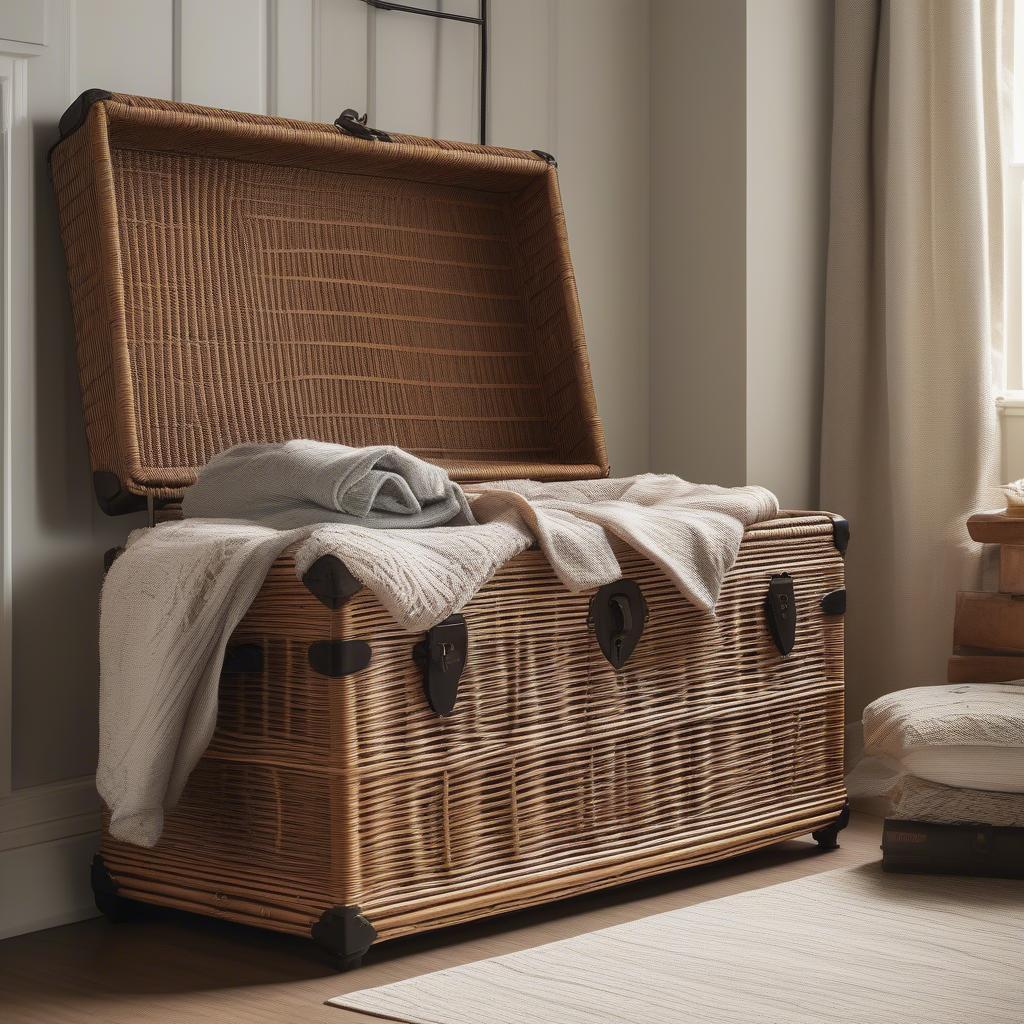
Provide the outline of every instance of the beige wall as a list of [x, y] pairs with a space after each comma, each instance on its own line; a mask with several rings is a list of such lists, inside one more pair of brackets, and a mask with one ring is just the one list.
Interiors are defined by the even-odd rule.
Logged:
[[732, 485], [746, 482], [746, 411], [744, 402], [746, 362], [745, 212], [746, 8], [744, 0], [652, 0], [652, 72], [652, 151], [651, 404], [651, 468], [690, 479]]
[[651, 428], [653, 468], [725, 484], [760, 483], [772, 488], [787, 507], [816, 507], [831, 91], [831, 6], [818, 0], [727, 0], [713, 5], [696, 0], [654, 0], [652, 7], [653, 90], [652, 252]]
[[650, 199], [651, 138], [649, 52], [649, 4], [644, 0], [558, 0], [553, 31], [558, 41], [558, 61], [553, 93], [556, 99], [553, 151], [559, 161], [559, 173], [598, 403], [604, 425], [612, 472], [627, 476], [650, 468], [648, 408], [650, 389], [649, 367], [651, 234]]
[[817, 508], [826, 253], [827, 244], [831, 118], [832, 32], [831, 4], [815, 0], [755, 0], [747, 5], [746, 217], [746, 413], [747, 480], [772, 488], [786, 507]]

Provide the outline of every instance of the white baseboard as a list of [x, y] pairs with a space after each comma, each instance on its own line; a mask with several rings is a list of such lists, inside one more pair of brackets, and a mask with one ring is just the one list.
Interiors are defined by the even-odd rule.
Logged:
[[8, 796], [0, 796], [0, 852], [31, 845], [98, 831], [100, 827], [100, 802], [92, 776], [13, 791]]
[[0, 939], [23, 933], [78, 921], [96, 915], [89, 881], [90, 861], [99, 844], [100, 806], [93, 778], [83, 778], [20, 790], [0, 798]]
[[99, 845], [99, 832], [94, 832], [0, 851], [0, 939], [82, 920], [96, 915], [89, 877], [90, 862]]

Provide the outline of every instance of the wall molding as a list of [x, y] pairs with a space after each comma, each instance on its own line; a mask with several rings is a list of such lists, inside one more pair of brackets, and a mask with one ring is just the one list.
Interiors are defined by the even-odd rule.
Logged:
[[68, 838], [98, 831], [100, 827], [100, 801], [93, 778], [92, 776], [17, 790], [0, 799], [0, 852], [63, 838]]
[[15, 288], [14, 239], [16, 209], [25, 210], [29, 205], [21, 194], [16, 204], [14, 197], [15, 186], [23, 193], [29, 186], [31, 163], [31, 141], [27, 102], [27, 82], [28, 56], [0, 53], [0, 802], [11, 792], [13, 760], [12, 523], [13, 518], [11, 427], [12, 393], [12, 342], [15, 326], [15, 296], [23, 290]]
[[91, 891], [88, 866], [100, 840], [100, 802], [92, 776], [15, 791], [0, 799], [0, 939], [86, 919], [97, 914]]
[[99, 833], [92, 832], [0, 852], [0, 940], [22, 934], [67, 924], [98, 916], [91, 890], [88, 866], [99, 844]]
[[2, 47], [5, 52], [30, 53], [37, 52], [47, 45], [47, 13], [44, 3], [32, 4], [3, 4], [0, 8], [0, 37], [2, 37]]
[[13, 60], [9, 57], [0, 58], [0, 352], [0, 799], [11, 790], [13, 739], [13, 692], [11, 527], [12, 511], [10, 442], [11, 390], [11, 204], [10, 200], [12, 107], [13, 93], [12, 82]]

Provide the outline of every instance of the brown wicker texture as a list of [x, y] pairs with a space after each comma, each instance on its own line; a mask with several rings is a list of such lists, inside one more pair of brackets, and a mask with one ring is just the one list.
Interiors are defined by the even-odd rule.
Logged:
[[458, 480], [513, 478], [568, 479], [602, 476], [609, 470], [594, 398], [555, 170], [532, 153], [397, 136], [392, 144], [351, 139], [336, 128], [117, 95], [90, 108], [86, 123], [54, 149], [52, 165], [71, 286], [86, 423], [93, 469], [114, 472], [129, 492], [174, 499], [214, 453], [235, 444], [308, 437], [354, 445], [392, 442], [444, 466]]
[[[640, 582], [651, 613], [631, 661], [618, 673], [607, 664], [586, 624], [589, 596], [565, 593], [539, 551], [527, 552], [505, 567], [464, 610], [471, 634], [469, 659], [453, 717], [440, 719], [428, 709], [411, 652], [420, 635], [399, 630], [373, 596], [362, 590], [336, 613], [321, 605], [296, 579], [290, 558], [280, 559], [232, 642], [261, 644], [265, 653], [263, 673], [223, 677], [218, 732], [157, 847], [149, 852], [104, 839], [104, 857], [125, 895], [304, 935], [326, 907], [357, 904], [384, 938], [498, 913], [736, 854], [820, 827], [834, 819], [843, 805], [843, 619], [822, 613], [820, 599], [843, 585], [843, 565], [826, 515], [783, 518], [748, 531], [713, 621], [684, 601], [654, 565], [624, 554], [625, 575]], [[784, 658], [771, 641], [762, 610], [771, 573], [793, 575], [799, 616], [796, 649]], [[308, 665], [308, 644], [326, 638], [368, 639], [373, 651], [368, 669], [339, 679], [321, 676]]]

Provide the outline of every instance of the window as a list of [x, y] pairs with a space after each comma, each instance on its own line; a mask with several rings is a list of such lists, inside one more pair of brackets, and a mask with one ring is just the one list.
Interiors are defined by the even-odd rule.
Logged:
[[1004, 366], [995, 379], [1002, 377], [1003, 388], [1012, 395], [1012, 404], [1024, 406], [1024, 293], [1024, 259], [1021, 254], [1024, 243], [1024, 3], [1015, 11], [1013, 51], [1014, 73], [1012, 101], [1012, 128], [1010, 142], [1009, 164], [1006, 170], [1004, 204], [1005, 211], [1006, 295], [1005, 353]]

